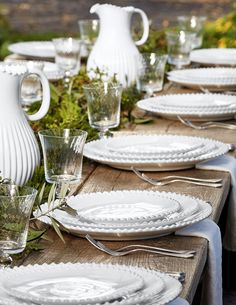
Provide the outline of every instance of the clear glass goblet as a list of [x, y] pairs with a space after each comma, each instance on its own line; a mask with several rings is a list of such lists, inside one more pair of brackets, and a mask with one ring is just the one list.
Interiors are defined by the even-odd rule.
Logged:
[[99, 130], [99, 137], [102, 138], [107, 137], [112, 135], [109, 131], [110, 128], [114, 128], [118, 126], [120, 122], [120, 109], [121, 103], [122, 85], [114, 85], [107, 82], [102, 83], [86, 85], [82, 86], [87, 100], [88, 114], [89, 122], [92, 127]]
[[21, 252], [25, 249], [27, 238], [29, 225], [29, 221], [32, 210], [33, 205], [38, 191], [33, 188], [24, 186], [22, 187], [12, 184], [1, 184], [0, 187], [0, 265], [4, 267], [11, 264], [12, 260], [11, 255], [16, 254]]
[[47, 130], [39, 131], [39, 136], [42, 148], [43, 153], [44, 165], [45, 177], [47, 182], [52, 183], [56, 183], [56, 194], [57, 198], [61, 198], [61, 191], [63, 184], [78, 184], [81, 178], [83, 161], [83, 150], [84, 146], [87, 136], [87, 132], [82, 130], [74, 129], [53, 129]]
[[70, 37], [68, 38], [59, 38], [53, 39], [53, 43], [55, 48], [55, 61], [61, 71], [62, 70], [64, 73], [64, 84], [65, 88], [68, 88], [70, 80], [72, 74], [75, 70], [79, 71], [80, 59], [80, 40], [76, 39]]

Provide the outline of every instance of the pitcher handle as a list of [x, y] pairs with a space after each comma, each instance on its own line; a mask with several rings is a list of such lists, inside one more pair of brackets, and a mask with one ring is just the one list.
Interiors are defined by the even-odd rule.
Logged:
[[42, 86], [42, 88], [43, 96], [41, 105], [38, 111], [35, 113], [31, 115], [26, 114], [27, 118], [32, 121], [38, 120], [45, 116], [47, 113], [49, 109], [50, 105], [50, 89], [48, 80], [44, 73], [40, 70], [36, 68], [31, 67], [29, 68], [28, 69], [28, 73], [25, 75], [27, 76], [30, 74], [36, 74], [39, 78], [41, 82]]
[[141, 39], [135, 42], [135, 44], [139, 46], [140, 45], [144, 44], [148, 38], [149, 34], [149, 22], [148, 18], [146, 14], [143, 10], [136, 8], [134, 8], [134, 12], [140, 14], [142, 19], [143, 25], [143, 34]]

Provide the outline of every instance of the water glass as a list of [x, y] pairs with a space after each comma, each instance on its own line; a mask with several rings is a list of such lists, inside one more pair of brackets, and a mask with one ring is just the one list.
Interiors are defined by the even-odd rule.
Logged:
[[60, 192], [60, 190], [63, 183], [72, 184], [79, 183], [81, 178], [83, 161], [83, 150], [84, 146], [87, 136], [87, 132], [82, 130], [74, 129], [53, 129], [49, 130], [45, 130], [39, 131], [39, 137], [41, 144], [43, 153], [44, 165], [45, 177], [47, 182], [52, 183], [56, 183], [58, 187], [57, 196]]
[[167, 55], [159, 55], [155, 53], [143, 53], [142, 56], [142, 64], [139, 72], [139, 76], [138, 85], [139, 89], [147, 93], [147, 97], [152, 96], [154, 92], [162, 91], [163, 87], [163, 83], [166, 63], [167, 61]]
[[[42, 99], [42, 90], [41, 83], [37, 75], [32, 74], [25, 77], [22, 82], [21, 91], [22, 105], [26, 107], [30, 106], [33, 103]], [[30, 68], [32, 67], [35, 68], [39, 69], [42, 71], [44, 67], [44, 62], [42, 61], [19, 61], [19, 63], [23, 64]]]
[[81, 51], [85, 58], [91, 50], [97, 38], [99, 31], [99, 20], [97, 19], [84, 19], [78, 21], [79, 29], [80, 33], [80, 37], [83, 43], [82, 49]]
[[103, 138], [108, 136], [112, 136], [112, 134], [108, 132], [110, 128], [114, 128], [118, 126], [120, 122], [120, 113], [121, 99], [122, 89], [121, 85], [114, 85], [107, 82], [103, 82], [105, 83], [90, 85], [84, 85], [83, 88], [87, 100], [88, 114], [89, 122], [92, 127], [98, 129], [100, 138]]
[[0, 254], [14, 254], [22, 252], [25, 248], [27, 239], [29, 223], [29, 219], [31, 214], [33, 205], [38, 191], [33, 188], [24, 186], [21, 187], [16, 185], [10, 184], [1, 184], [0, 187]]
[[192, 43], [196, 36], [196, 34], [194, 33], [186, 32], [182, 30], [178, 31], [166, 32], [167, 45], [168, 55], [168, 63], [175, 65], [177, 69], [183, 68], [181, 67], [190, 64], [190, 53], [192, 49]]
[[203, 29], [206, 18], [205, 16], [179, 16], [177, 17], [178, 23], [181, 29], [190, 32], [195, 33], [196, 35], [193, 40], [192, 43], [192, 48], [199, 48], [202, 46], [203, 34]]
[[64, 73], [64, 83], [65, 87], [68, 87], [70, 81], [70, 77], [72, 76], [74, 70], [78, 71], [79, 70], [80, 62], [80, 49], [81, 45], [79, 40], [70, 37], [68, 38], [59, 38], [53, 39], [53, 41], [55, 49], [55, 61], [61, 71], [62, 70]]

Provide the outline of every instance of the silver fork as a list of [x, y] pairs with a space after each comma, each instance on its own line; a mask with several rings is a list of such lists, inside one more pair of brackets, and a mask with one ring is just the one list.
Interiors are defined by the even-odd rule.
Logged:
[[181, 123], [188, 127], [190, 127], [194, 129], [200, 130], [204, 130], [210, 128], [215, 128], [215, 127], [228, 129], [232, 130], [236, 130], [236, 125], [224, 123], [222, 122], [206, 122], [198, 124], [194, 124], [192, 121], [181, 118], [183, 117], [178, 116], [177, 117]]
[[[222, 179], [210, 179], [196, 178], [185, 176], [169, 175], [171, 176], [166, 176], [155, 180], [160, 181], [163, 181], [175, 179], [187, 180], [191, 181], [200, 182], [214, 183], [218, 183], [222, 182]], [[131, 168], [134, 173], [141, 178], [148, 178], [145, 174], [139, 171], [139, 170], [132, 166]], [[149, 178], [151, 179], [153, 178]], [[156, 179], [153, 179], [154, 180]]]
[[[201, 86], [199, 86], [199, 89], [204, 93], [208, 94], [212, 94], [215, 92], [213, 91], [208, 89]], [[228, 90], [227, 91], [223, 91], [222, 93], [228, 95], [236, 95], [236, 91], [232, 91]], [[219, 92], [218, 90], [217, 92]]]
[[167, 272], [167, 274], [177, 279], [180, 283], [184, 283], [185, 281], [186, 273], [184, 272]]
[[[173, 178], [170, 178], [171, 176], [168, 176], [168, 179], [164, 180], [164, 178], [160, 179], [156, 179], [149, 177], [143, 173], [140, 172], [135, 169], [131, 168], [138, 177], [147, 182], [153, 185], [158, 186], [162, 186], [177, 182], [182, 182], [197, 185], [217, 188], [222, 187], [222, 183], [218, 182], [214, 182], [208, 181], [207, 182], [201, 181], [196, 181], [187, 179], [183, 179], [183, 177], [180, 178], [178, 176], [172, 176]], [[215, 179], [217, 180], [222, 181], [221, 179]], [[176, 178], [174, 177], [178, 177], [179, 178]], [[194, 179], [196, 178], [191, 178]]]
[[195, 251], [188, 251], [186, 250], [183, 254], [182, 252], [178, 253], [177, 250], [175, 252], [177, 253], [175, 253], [168, 251], [169, 252], [161, 250], [154, 249], [156, 250], [149, 248], [136, 247], [138, 248], [129, 249], [129, 246], [123, 247], [119, 249], [113, 250], [109, 248], [99, 241], [97, 241], [87, 234], [85, 237], [91, 244], [101, 251], [102, 251], [112, 256], [118, 257], [127, 255], [136, 252], [141, 252], [139, 251], [151, 253], [160, 254], [168, 256], [184, 258], [190, 258], [194, 257]]

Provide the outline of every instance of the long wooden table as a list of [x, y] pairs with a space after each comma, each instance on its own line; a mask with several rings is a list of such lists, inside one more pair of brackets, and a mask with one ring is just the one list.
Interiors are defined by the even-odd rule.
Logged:
[[[160, 270], [165, 272], [178, 271], [182, 271], [186, 272], [186, 280], [183, 286], [181, 296], [192, 303], [193, 299], [207, 260], [208, 242], [202, 238], [177, 236], [173, 235], [147, 240], [138, 241], [145, 244], [176, 249], [186, 249], [197, 250], [194, 259], [186, 259], [170, 257], [144, 253], [136, 253], [127, 256], [116, 258], [103, 253], [92, 246], [84, 239], [63, 232], [66, 243], [64, 244], [51, 228], [48, 233], [53, 241], [44, 241], [45, 250], [38, 252], [33, 252], [21, 262], [23, 265], [34, 264], [68, 262], [80, 262], [115, 263], [146, 267]], [[152, 186], [136, 177], [132, 172], [115, 169], [105, 165], [102, 165], [91, 162], [85, 162], [83, 177], [83, 181], [79, 189], [80, 193], [98, 192], [116, 190], [131, 190], [133, 189], [146, 190], [170, 191], [195, 196], [201, 199], [211, 202], [213, 209], [211, 217], [214, 221], [218, 222], [230, 188], [230, 174], [223, 172], [191, 169], [171, 173], [176, 174], [187, 175], [195, 177], [208, 178], [223, 178], [223, 187], [217, 189], [181, 183], [177, 183], [160, 187]], [[211, 129], [202, 131], [194, 130], [184, 126], [177, 121], [172, 121], [156, 117], [153, 124], [149, 125], [140, 125], [135, 127], [134, 132], [145, 132], [163, 134], [180, 134], [185, 135], [209, 137], [220, 140], [226, 143], [235, 143], [235, 131], [219, 129]], [[106, 244], [111, 247], [117, 247], [135, 243], [130, 241], [118, 242], [107, 241]], [[166, 173], [156, 172], [149, 175], [158, 178], [167, 174]], [[171, 88], [168, 93], [179, 91], [181, 89]]]

